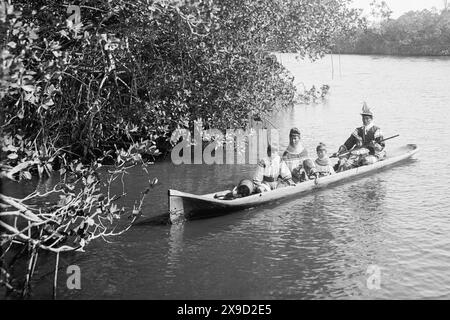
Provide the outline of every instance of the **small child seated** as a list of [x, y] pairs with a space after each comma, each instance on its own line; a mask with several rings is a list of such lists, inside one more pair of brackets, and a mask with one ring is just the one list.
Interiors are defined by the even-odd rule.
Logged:
[[330, 175], [335, 173], [335, 171], [331, 162], [331, 161], [328, 156], [327, 153], [326, 145], [324, 143], [320, 143], [317, 147], [316, 150], [318, 158], [315, 161], [315, 165], [316, 169], [319, 174], [320, 177]]
[[292, 170], [292, 175], [294, 183], [295, 182], [302, 182], [317, 178], [319, 177], [319, 173], [317, 172], [315, 163], [311, 160], [312, 159], [307, 158], [296, 167]]

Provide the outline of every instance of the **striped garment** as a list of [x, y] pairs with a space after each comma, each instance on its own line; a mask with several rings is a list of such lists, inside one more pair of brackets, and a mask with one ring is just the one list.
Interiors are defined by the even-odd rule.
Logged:
[[315, 167], [320, 176], [325, 176], [336, 173], [331, 162], [329, 158], [319, 159], [318, 157], [315, 161]]
[[307, 150], [303, 146], [299, 144], [296, 149], [290, 146], [287, 149], [283, 154], [282, 158], [286, 163], [288, 167], [291, 172], [295, 169], [299, 167], [303, 166], [303, 161], [309, 158]]
[[275, 189], [278, 185], [278, 179], [279, 177], [284, 180], [288, 180], [292, 178], [291, 173], [284, 161], [282, 161], [279, 155], [273, 155], [272, 157], [268, 157], [260, 160], [256, 171], [253, 178], [253, 183], [257, 186], [266, 185], [270, 187], [270, 189]]
[[380, 141], [384, 139], [380, 128], [372, 124], [366, 127], [364, 126], [356, 128], [354, 131], [344, 144], [347, 150], [350, 150], [357, 144], [358, 140], [362, 140], [362, 146], [367, 147], [372, 142], [378, 143], [380, 147], [374, 153], [378, 153], [383, 150], [385, 146], [384, 142]]

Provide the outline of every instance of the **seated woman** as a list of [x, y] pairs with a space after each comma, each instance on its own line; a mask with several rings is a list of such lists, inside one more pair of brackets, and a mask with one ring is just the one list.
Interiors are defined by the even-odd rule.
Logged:
[[268, 157], [264, 158], [259, 161], [258, 166], [253, 178], [253, 182], [255, 186], [255, 192], [260, 193], [268, 191], [287, 185], [295, 185], [292, 179], [291, 173], [285, 162], [281, 160], [281, 157], [277, 154], [271, 152], [271, 146], [269, 145], [267, 149], [267, 153]]
[[301, 142], [301, 137], [299, 128], [291, 128], [289, 135], [289, 140], [290, 142], [288, 147], [284, 153], [282, 158], [286, 163], [292, 175], [294, 182], [302, 182], [308, 180], [312, 176], [316, 174], [315, 168], [313, 161], [309, 158], [308, 153], [306, 149]]
[[326, 145], [322, 143], [321, 143], [317, 146], [316, 150], [318, 158], [315, 161], [315, 165], [317, 172], [319, 175], [319, 177], [330, 175], [335, 173], [333, 166], [329, 157], [328, 156], [327, 152]]

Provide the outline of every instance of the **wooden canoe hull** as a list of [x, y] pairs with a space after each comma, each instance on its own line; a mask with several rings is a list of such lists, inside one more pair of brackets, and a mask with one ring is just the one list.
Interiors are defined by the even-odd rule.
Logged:
[[409, 144], [393, 150], [389, 153], [387, 158], [374, 164], [360, 167], [317, 179], [304, 182], [293, 186], [277, 189], [266, 193], [256, 194], [247, 197], [228, 200], [215, 199], [214, 196], [218, 192], [204, 195], [196, 195], [175, 190], [168, 189], [170, 219], [172, 223], [176, 223], [192, 219], [211, 217], [227, 213], [255, 207], [284, 199], [301, 196], [321, 188], [383, 169], [387, 168], [413, 156], [420, 149], [415, 145]]

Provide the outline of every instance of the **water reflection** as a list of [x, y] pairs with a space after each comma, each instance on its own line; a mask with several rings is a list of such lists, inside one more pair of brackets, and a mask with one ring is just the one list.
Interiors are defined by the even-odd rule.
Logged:
[[36, 190], [39, 194], [43, 194], [48, 192], [52, 190], [57, 183], [58, 183], [60, 179], [58, 174], [53, 174], [49, 177], [43, 178], [44, 179], [39, 179], [38, 184], [37, 182]]
[[362, 217], [368, 217], [376, 215], [383, 212], [383, 208], [384, 200], [386, 196], [386, 181], [384, 181], [380, 178], [376, 177], [372, 177], [367, 179], [366, 179], [361, 183], [355, 183], [349, 186], [347, 194], [346, 205], [352, 208], [355, 212], [359, 212]]
[[167, 259], [168, 259], [167, 266], [165, 273], [165, 277], [169, 280], [175, 278], [176, 272], [179, 267], [180, 257], [183, 252], [183, 235], [185, 226], [184, 222], [179, 224], [174, 224], [170, 226], [169, 237], [169, 243]]
[[[334, 282], [346, 273], [340, 266], [345, 259], [346, 253], [340, 249], [337, 245], [339, 234], [335, 234], [334, 225], [329, 223], [333, 221], [333, 217], [328, 214], [332, 209], [330, 193], [319, 193], [315, 194], [298, 209], [304, 216], [302, 226], [302, 246], [305, 250], [303, 257], [304, 269], [295, 282], [298, 292], [289, 294], [293, 298], [308, 298], [320, 295], [323, 289], [331, 287]], [[288, 286], [288, 293], [292, 288]]]
[[[376, 252], [383, 250], [381, 226], [382, 222], [376, 212], [381, 210], [386, 193], [386, 189], [381, 178], [357, 182], [349, 188], [339, 187], [317, 193], [308, 197], [304, 201], [300, 200], [282, 206], [276, 211], [289, 213], [285, 217], [286, 225], [277, 226], [278, 230], [286, 233], [282, 236], [274, 239], [279, 245], [279, 250], [271, 253], [275, 256], [282, 254], [292, 259], [300, 252], [301, 258], [297, 268], [284, 272], [282, 277], [287, 283], [282, 283], [281, 288], [271, 291], [271, 296], [288, 297], [293, 299], [358, 296], [364, 289], [365, 282], [364, 273], [368, 265], [378, 260]], [[348, 210], [343, 211], [336, 207], [336, 201], [349, 205]], [[355, 277], [362, 280], [354, 282]], [[284, 246], [280, 243], [284, 238]], [[371, 218], [366, 217], [370, 214]]]

